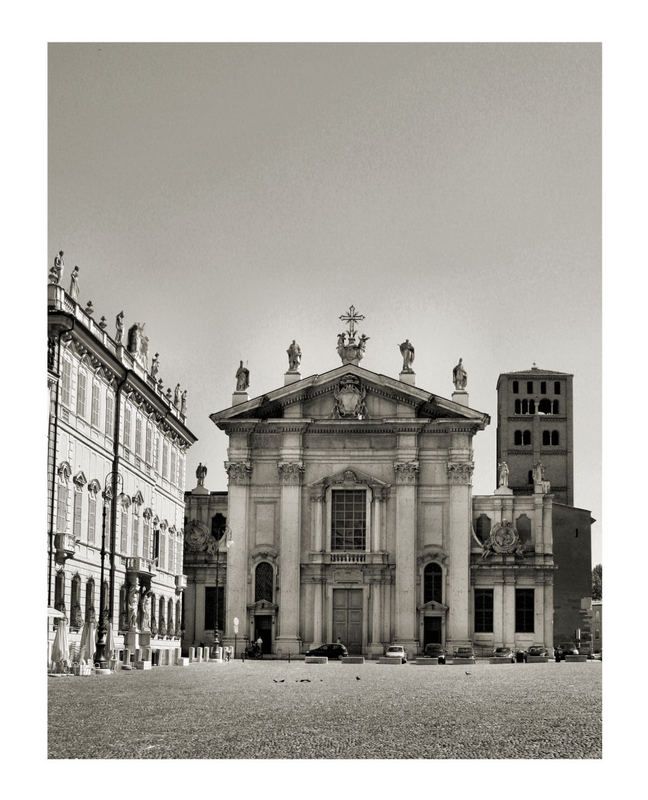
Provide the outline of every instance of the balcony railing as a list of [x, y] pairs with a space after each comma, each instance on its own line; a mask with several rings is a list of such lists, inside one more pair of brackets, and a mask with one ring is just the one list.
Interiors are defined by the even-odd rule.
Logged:
[[367, 555], [365, 552], [330, 552], [330, 563], [366, 563]]
[[156, 566], [154, 560], [141, 557], [126, 557], [126, 571], [132, 573], [136, 573], [140, 575], [152, 576], [156, 574]]
[[68, 533], [57, 533], [55, 536], [56, 560], [58, 564], [63, 563], [69, 558], [74, 556], [75, 551], [78, 540], [72, 535]]

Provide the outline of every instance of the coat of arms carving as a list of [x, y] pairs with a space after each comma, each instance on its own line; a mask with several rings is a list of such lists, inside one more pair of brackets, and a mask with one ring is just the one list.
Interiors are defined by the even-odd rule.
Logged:
[[333, 415], [336, 418], [348, 418], [363, 419], [367, 416], [366, 407], [366, 389], [361, 386], [359, 378], [353, 375], [347, 375], [342, 378], [337, 386], [334, 390], [335, 403]]
[[482, 558], [486, 558], [490, 553], [524, 555], [523, 547], [518, 532], [511, 522], [504, 520], [499, 524], [495, 525], [483, 547]]

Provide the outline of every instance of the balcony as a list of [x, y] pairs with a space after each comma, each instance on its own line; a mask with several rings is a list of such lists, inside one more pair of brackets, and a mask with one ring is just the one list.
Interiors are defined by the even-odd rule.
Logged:
[[181, 591], [187, 587], [187, 580], [185, 575], [175, 575], [176, 590]]
[[68, 533], [57, 533], [55, 536], [55, 546], [56, 552], [55, 559], [58, 564], [64, 564], [66, 560], [74, 556], [78, 540], [72, 535]]
[[384, 552], [346, 551], [333, 551], [322, 553], [311, 553], [310, 563], [315, 563], [341, 565], [382, 565], [388, 563], [388, 554]]
[[126, 571], [129, 573], [134, 573], [140, 576], [150, 577], [156, 575], [156, 564], [154, 560], [141, 557], [128, 557], [125, 559], [126, 565]]

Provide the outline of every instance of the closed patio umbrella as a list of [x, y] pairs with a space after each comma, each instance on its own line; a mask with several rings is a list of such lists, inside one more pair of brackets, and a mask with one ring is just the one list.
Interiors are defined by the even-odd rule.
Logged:
[[108, 622], [107, 626], [106, 639], [106, 645], [105, 652], [107, 660], [110, 661], [116, 646], [115, 645], [112, 622]]
[[48, 607], [47, 614], [48, 618], [56, 618], [60, 619], [65, 617], [65, 614], [57, 609], [52, 607]]
[[96, 632], [96, 624], [91, 621], [86, 621], [83, 627], [80, 646], [79, 659], [82, 661], [88, 661], [92, 664], [94, 660]]
[[68, 623], [66, 618], [61, 618], [59, 622], [52, 647], [51, 655], [51, 659], [54, 664], [59, 664], [63, 662], [67, 663], [69, 659]]

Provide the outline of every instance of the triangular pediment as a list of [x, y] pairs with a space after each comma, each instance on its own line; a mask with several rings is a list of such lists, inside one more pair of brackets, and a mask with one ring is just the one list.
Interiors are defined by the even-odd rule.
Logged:
[[338, 418], [361, 421], [384, 420], [401, 415], [401, 409], [407, 406], [410, 418], [421, 420], [451, 420], [471, 422], [481, 429], [490, 422], [489, 415], [407, 383], [351, 364], [344, 364], [324, 374], [315, 374], [210, 415], [213, 422], [220, 426], [229, 422], [251, 420], [276, 420], [295, 417], [290, 408], [301, 402], [302, 410], [297, 417], [311, 421], [319, 421]]

